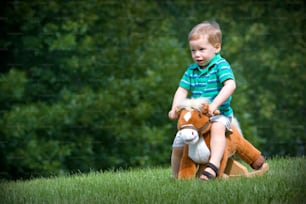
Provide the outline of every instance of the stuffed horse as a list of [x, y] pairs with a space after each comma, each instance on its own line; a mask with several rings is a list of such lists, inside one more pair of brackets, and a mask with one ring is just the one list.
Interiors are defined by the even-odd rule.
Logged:
[[[210, 166], [209, 160], [210, 154], [210, 137], [211, 139], [210, 130], [211, 126], [210, 119], [208, 115], [208, 109], [209, 107], [207, 98], [200, 98], [198, 99], [185, 99], [177, 108], [177, 110], [179, 117], [177, 126], [178, 130], [177, 134], [181, 134], [184, 140], [185, 144], [178, 177], [180, 179], [191, 179], [199, 176], [203, 173], [205, 168], [209, 166], [211, 168], [215, 171], [218, 178], [227, 177], [232, 175], [227, 175], [225, 171], [231, 174], [231, 170], [233, 163], [236, 168], [245, 168], [241, 171], [237, 172], [247, 176], [256, 175], [260, 175], [268, 171], [269, 167], [267, 163], [265, 163], [265, 158], [260, 154], [262, 153], [243, 137], [238, 121], [233, 117], [232, 128], [233, 132], [229, 135], [226, 136], [226, 145], [223, 156], [221, 160], [219, 169]], [[235, 154], [248, 164], [254, 169], [254, 172], [248, 172], [248, 169], [231, 157]]]

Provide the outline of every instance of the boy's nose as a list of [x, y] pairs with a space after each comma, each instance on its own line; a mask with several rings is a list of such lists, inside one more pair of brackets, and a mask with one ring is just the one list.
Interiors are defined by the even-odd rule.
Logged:
[[195, 51], [194, 54], [194, 56], [199, 56], [199, 51]]

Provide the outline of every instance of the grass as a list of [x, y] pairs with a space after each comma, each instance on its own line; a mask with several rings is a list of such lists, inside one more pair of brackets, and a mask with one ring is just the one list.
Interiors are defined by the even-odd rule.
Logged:
[[256, 203], [260, 204], [269, 203], [304, 203], [306, 195], [306, 157], [297, 157], [293, 158], [274, 158], [268, 161], [271, 170], [266, 174], [262, 176], [253, 178], [239, 178], [209, 182], [202, 182], [197, 180], [181, 181], [172, 179], [170, 168], [134, 169], [129, 171], [107, 172], [95, 172], [88, 174], [83, 174], [50, 178], [43, 178], [26, 181], [2, 181], [0, 184], [0, 203], [40, 203], [69, 203], [73, 204], [82, 203], [105, 203], [109, 204], [114, 203], [158, 203], [175, 203], [177, 204], [182, 203], [186, 204], [191, 203], [224, 203], [228, 204], [245, 203]]

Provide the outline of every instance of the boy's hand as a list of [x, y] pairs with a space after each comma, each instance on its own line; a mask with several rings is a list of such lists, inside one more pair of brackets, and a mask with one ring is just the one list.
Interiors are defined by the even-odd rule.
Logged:
[[213, 115], [218, 114], [219, 111], [218, 111], [216, 106], [212, 103], [210, 105], [209, 103], [209, 107], [208, 114], [211, 116], [215, 116]]
[[174, 120], [178, 118], [178, 114], [176, 110], [170, 110], [168, 114], [169, 119]]

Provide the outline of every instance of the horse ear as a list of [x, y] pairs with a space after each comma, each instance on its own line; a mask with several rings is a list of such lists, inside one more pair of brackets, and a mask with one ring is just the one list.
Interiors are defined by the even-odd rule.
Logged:
[[220, 110], [215, 110], [214, 113], [214, 115], [219, 115], [220, 114]]
[[182, 108], [183, 107], [177, 106], [175, 109], [176, 113], [179, 115], [180, 115]]
[[209, 104], [208, 103], [204, 103], [203, 105], [202, 103], [201, 112], [205, 114], [207, 113], [209, 108]]

